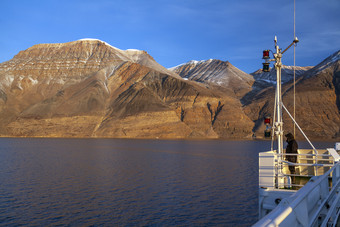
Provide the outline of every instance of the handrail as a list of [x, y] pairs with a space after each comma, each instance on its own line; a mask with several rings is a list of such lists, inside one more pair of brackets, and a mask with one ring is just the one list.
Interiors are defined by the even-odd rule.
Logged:
[[[332, 157], [334, 157], [330, 154], [322, 154], [316, 153], [318, 154], [299, 153], [286, 153], [280, 154], [276, 153], [275, 155], [282, 158], [282, 157], [289, 156], [297, 156], [297, 157], [301, 156], [305, 156], [304, 158], [302, 157], [299, 158], [299, 160], [311, 160], [315, 162], [316, 163], [320, 161], [328, 161], [334, 163], [334, 159], [323, 159], [323, 158]], [[287, 163], [290, 165], [299, 166], [300, 164], [303, 165], [302, 163], [295, 163], [283, 160], [280, 161], [286, 163]], [[314, 166], [312, 165], [307, 165], [310, 166]], [[321, 158], [317, 158], [320, 157], [322, 157]], [[312, 158], [307, 158], [310, 157]], [[316, 166], [318, 165], [313, 165]]]
[[[334, 215], [334, 211], [336, 211], [335, 207], [340, 199], [338, 195], [334, 201], [333, 200], [332, 206], [330, 210], [332, 212], [328, 212], [326, 217], [325, 220], [327, 220], [332, 216]], [[319, 207], [317, 211], [314, 216], [313, 216], [311, 220], [313, 220], [313, 224], [315, 223], [318, 217], [318, 216], [321, 212], [327, 201], [327, 199], [325, 199]], [[338, 193], [338, 187], [340, 186], [340, 182], [338, 180], [334, 186], [333, 186], [331, 191], [329, 193], [329, 197], [332, 196], [333, 196]], [[325, 226], [324, 222], [322, 226]], [[336, 221], [335, 219], [334, 221]]]
[[275, 154], [278, 156], [303, 156], [301, 155], [310, 156], [321, 156], [332, 157], [332, 155], [324, 154], [311, 154], [295, 153], [285, 153], [281, 154]]
[[314, 166], [327, 167], [331, 167], [335, 165], [333, 164], [319, 164], [315, 163], [311, 164], [307, 163], [295, 163], [287, 161], [282, 160], [282, 162], [292, 166]]
[[[324, 174], [327, 171], [333, 166], [336, 161], [334, 157], [328, 149], [319, 150], [320, 154], [313, 154], [311, 149], [298, 149], [299, 154], [284, 153], [278, 154], [275, 150], [269, 151], [270, 153], [265, 152], [261, 153], [260, 158], [260, 168], [259, 183], [260, 187], [275, 189], [280, 189], [289, 188], [296, 185], [291, 185], [286, 188], [286, 184], [290, 184], [296, 180], [299, 182], [304, 182], [306, 181], [295, 177], [311, 178], [311, 177]], [[297, 163], [291, 162], [282, 157], [289, 156], [287, 155], [298, 156]], [[297, 172], [293, 174], [289, 171], [288, 166], [293, 166], [297, 167]]]
[[[279, 205], [267, 215], [256, 223], [254, 226], [278, 226], [285, 221], [290, 221], [294, 220], [304, 226], [310, 225], [317, 219], [321, 216], [322, 209], [320, 208], [313, 212], [308, 210], [308, 199], [311, 194], [319, 193], [318, 200], [320, 204], [328, 205], [327, 202], [331, 196], [340, 196], [338, 193], [335, 193], [338, 189], [340, 185], [338, 178], [339, 178], [337, 171], [340, 167], [340, 163], [336, 163], [334, 166], [323, 175], [313, 177], [307, 184], [294, 194], [290, 197], [283, 199]], [[335, 177], [335, 181], [331, 191], [329, 191], [328, 184], [328, 177], [331, 173]], [[335, 209], [339, 206], [336, 204], [330, 204], [331, 208]], [[323, 223], [327, 223], [328, 219], [323, 218]], [[314, 219], [310, 222], [308, 217], [312, 217]], [[332, 213], [337, 212], [332, 210], [330, 212]], [[336, 197], [336, 202], [338, 199]]]
[[[328, 150], [324, 151], [329, 153], [328, 154], [312, 153], [311, 154], [307, 153], [284, 153], [280, 154], [276, 153], [274, 154], [278, 157], [281, 157], [280, 162], [279, 160], [278, 165], [279, 165], [281, 169], [282, 167], [287, 165], [292, 166], [301, 166], [314, 167], [315, 175], [319, 175], [318, 172], [318, 167], [332, 167], [334, 164], [334, 157], [330, 154]], [[313, 162], [314, 163], [296, 163], [284, 160], [281, 158], [287, 156], [295, 156], [300, 157], [298, 156], [303, 156], [303, 158], [299, 158], [300, 161], [305, 160], [303, 161], [309, 160]], [[280, 176], [291, 176], [288, 174], [284, 174], [281, 172]], [[304, 174], [300, 174], [300, 176], [307, 176]], [[327, 164], [325, 163], [318, 163], [321, 162], [328, 162]], [[330, 158], [328, 159], [323, 159], [325, 158]], [[316, 151], [316, 150], [317, 149], [313, 150]], [[301, 149], [304, 150], [306, 149]], [[308, 148], [307, 151], [309, 150]]]

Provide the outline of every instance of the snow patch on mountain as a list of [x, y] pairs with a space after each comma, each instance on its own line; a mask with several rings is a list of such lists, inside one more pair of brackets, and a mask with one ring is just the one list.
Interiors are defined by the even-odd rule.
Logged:
[[103, 42], [104, 41], [94, 38], [83, 38], [78, 40], [79, 41], [99, 41]]
[[[234, 86], [238, 83], [241, 87], [244, 86], [249, 86], [252, 84], [253, 80], [252, 76], [238, 69], [227, 61], [225, 62], [220, 60], [215, 59], [211, 59], [207, 60], [200, 60], [202, 61], [193, 60], [168, 69], [179, 74], [183, 78], [202, 83], [206, 83], [215, 84], [223, 87], [227, 87]], [[239, 84], [242, 83], [242, 85]]]
[[318, 73], [329, 67], [330, 65], [340, 60], [340, 51], [337, 51], [337, 52], [327, 58], [319, 64], [316, 66], [315, 67], [315, 73]]
[[[276, 70], [277, 69], [273, 68], [269, 71], [271, 72], [263, 72], [261, 69], [253, 73], [251, 73], [256, 81], [262, 81], [274, 84], [276, 84], [276, 79], [277, 77]], [[287, 66], [283, 65], [282, 67], [281, 74], [281, 79], [283, 83], [285, 83], [293, 79], [294, 77], [294, 66]], [[311, 66], [304, 67], [296, 66], [295, 66], [295, 76], [298, 77], [300, 76], [313, 67]]]
[[168, 70], [173, 71], [177, 68], [179, 68], [185, 65], [196, 65], [204, 63], [208, 63], [213, 61], [213, 59], [209, 59], [207, 60], [199, 60], [201, 61], [195, 60], [191, 60], [188, 62], [180, 64], [170, 68], [168, 68]]
[[145, 51], [136, 49], [131, 49], [123, 50], [113, 46], [106, 42], [99, 39], [93, 38], [82, 38], [84, 39], [80, 39], [76, 41], [94, 41], [103, 43], [108, 46], [115, 49], [116, 50], [124, 52], [135, 53], [145, 53]]
[[134, 49], [128, 49], [125, 51], [130, 52], [142, 52], [142, 50]]
[[103, 43], [108, 46], [117, 50], [122, 51], [122, 50], [118, 48], [113, 46], [106, 42], [99, 39], [91, 38], [82, 38], [84, 39], [80, 39], [76, 41], [94, 41]]

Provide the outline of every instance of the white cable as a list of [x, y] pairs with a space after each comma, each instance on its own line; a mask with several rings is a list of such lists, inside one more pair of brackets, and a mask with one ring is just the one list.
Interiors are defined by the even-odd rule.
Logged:
[[282, 106], [290, 117], [294, 122], [300, 131], [309, 143], [313, 149], [316, 155], [317, 153], [318, 155], [318, 152], [311, 142], [300, 127], [292, 116], [289, 112], [287, 108], [285, 107], [283, 103], [282, 102]]

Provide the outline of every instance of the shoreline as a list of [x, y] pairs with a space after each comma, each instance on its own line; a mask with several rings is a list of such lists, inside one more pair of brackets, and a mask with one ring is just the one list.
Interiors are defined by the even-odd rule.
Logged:
[[[140, 137], [136, 138], [128, 137], [130, 138], [124, 137], [76, 137], [78, 136], [71, 137], [49, 136], [6, 136], [0, 135], [0, 138], [10, 138], [21, 139], [19, 138], [26, 139], [109, 139], [130, 140], [144, 140], [177, 141], [266, 141], [271, 142], [271, 139], [261, 138], [160, 138], [156, 137], [152, 138], [151, 137], [147, 138], [142, 138]], [[340, 138], [308, 138], [313, 142], [340, 142]], [[298, 138], [297, 141], [300, 142], [306, 141], [307, 140], [303, 139], [302, 140]]]

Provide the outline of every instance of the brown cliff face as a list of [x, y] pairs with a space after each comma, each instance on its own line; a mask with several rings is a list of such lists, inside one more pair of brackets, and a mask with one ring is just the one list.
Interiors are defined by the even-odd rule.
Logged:
[[[340, 57], [339, 52], [337, 52], [318, 65], [301, 75], [296, 84], [296, 120], [307, 136], [314, 139], [335, 139], [340, 137], [340, 107], [339, 103], [340, 85]], [[274, 96], [275, 92], [274, 87], [267, 87], [252, 95], [251, 100], [246, 100], [245, 112], [251, 119], [255, 121], [255, 126], [254, 130], [259, 136], [263, 135], [264, 128], [263, 119], [266, 116], [273, 116]], [[291, 81], [282, 86], [283, 96], [283, 102], [292, 115], [293, 113], [293, 85]], [[293, 124], [288, 115], [284, 112], [283, 116], [285, 132], [293, 132]], [[302, 138], [302, 134], [297, 130], [297, 138]]]
[[82, 40], [63, 44], [45, 44], [37, 45], [19, 53], [12, 60], [0, 64], [0, 99], [1, 123], [0, 132], [2, 136], [41, 136], [72, 137], [107, 137], [140, 138], [242, 138], [250, 135], [253, 123], [243, 112], [239, 100], [208, 89], [201, 85], [193, 82], [184, 80], [175, 73], [168, 70], [158, 64], [153, 58], [143, 51], [132, 50], [122, 51], [98, 40]]
[[[191, 62], [169, 70], [160, 65], [144, 51], [134, 50], [120, 50], [102, 41], [89, 39], [61, 44], [40, 44], [21, 52], [11, 60], [0, 64], [0, 136], [82, 137], [155, 138], [250, 138], [254, 130], [260, 138], [264, 131], [263, 118], [273, 114], [274, 88], [273, 83], [258, 80], [236, 68], [229, 63], [217, 60]], [[340, 138], [339, 96], [340, 90], [340, 72], [339, 51], [315, 67], [301, 74], [296, 84], [297, 98], [296, 119], [309, 137], [320, 139]], [[292, 83], [288, 80], [283, 86], [283, 100], [288, 109], [292, 112]], [[284, 131], [292, 131], [292, 123], [284, 113]]]
[[[306, 73], [296, 86], [297, 92], [296, 96], [297, 98], [297, 105], [296, 112], [297, 118], [307, 135], [317, 138], [327, 138], [334, 139], [340, 137], [340, 107], [339, 103], [340, 87], [340, 52], [337, 52], [326, 60], [315, 67], [307, 74]], [[292, 88], [286, 92], [287, 99], [292, 99]], [[287, 108], [293, 109], [289, 104]]]

